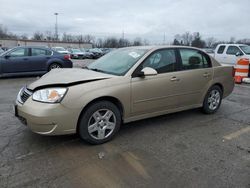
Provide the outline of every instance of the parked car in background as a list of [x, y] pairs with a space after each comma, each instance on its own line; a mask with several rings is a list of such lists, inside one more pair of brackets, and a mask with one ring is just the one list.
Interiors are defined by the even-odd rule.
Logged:
[[210, 48], [203, 48], [202, 50], [208, 54], [214, 56], [214, 50]]
[[214, 57], [216, 60], [222, 64], [227, 65], [236, 65], [238, 59], [242, 58], [246, 58], [250, 59], [250, 46], [241, 44], [218, 44], [215, 50]]
[[94, 54], [94, 59], [97, 59], [104, 55], [104, 54], [100, 49], [96, 48], [91, 48], [93, 49], [88, 49], [88, 51]]
[[234, 86], [233, 71], [233, 67], [225, 66], [221, 66], [215, 59], [198, 49], [189, 47], [175, 46], [147, 47], [132, 47], [115, 50], [90, 64], [86, 69], [70, 69], [54, 70], [42, 77], [38, 80], [21, 89], [17, 97], [15, 111], [16, 116], [20, 119], [33, 131], [39, 134], [46, 135], [57, 135], [78, 133], [82, 139], [93, 144], [100, 144], [108, 141], [113, 138], [118, 131], [122, 123], [125, 123], [161, 115], [194, 108], [201, 108], [205, 113], [210, 114], [214, 113], [219, 109], [222, 99], [228, 96], [233, 90]]
[[93, 53], [88, 51], [87, 49], [82, 48], [80, 49], [83, 53], [84, 58], [91, 59], [95, 58], [94, 57], [94, 54]]
[[84, 59], [84, 54], [81, 50], [76, 48], [71, 48], [73, 49], [68, 49], [68, 50], [70, 53], [71, 58], [74, 59]]
[[27, 46], [23, 47], [17, 47], [7, 51], [0, 55], [0, 77], [10, 76], [25, 75], [40, 75], [44, 74], [52, 69], [59, 68], [72, 68], [72, 63], [69, 55], [64, 55], [57, 52], [48, 48], [38, 47]]
[[110, 48], [101, 48], [101, 50], [103, 54], [104, 55], [112, 51], [112, 49]]
[[62, 54], [70, 54], [70, 52], [64, 48], [62, 47], [52, 47], [52, 49]]

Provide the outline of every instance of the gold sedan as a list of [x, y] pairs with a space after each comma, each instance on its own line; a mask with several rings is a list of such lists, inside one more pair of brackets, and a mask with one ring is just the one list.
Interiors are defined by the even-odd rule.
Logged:
[[226, 67], [222, 66], [214, 59], [199, 49], [186, 47], [174, 46], [148, 47], [134, 47], [124, 48], [113, 51], [94, 62], [84, 69], [57, 69], [51, 71], [36, 81], [21, 89], [17, 97], [15, 108], [15, 115], [34, 132], [45, 135], [58, 135], [78, 133], [82, 139], [93, 144], [100, 144], [108, 141], [113, 138], [119, 129], [121, 124], [133, 121], [194, 108], [200, 108], [206, 113], [211, 114], [215, 112], [219, 109], [222, 99], [230, 94], [234, 88], [233, 71], [232, 67]]

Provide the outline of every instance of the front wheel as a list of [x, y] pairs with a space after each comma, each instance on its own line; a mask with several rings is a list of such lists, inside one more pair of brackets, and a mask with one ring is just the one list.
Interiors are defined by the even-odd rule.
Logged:
[[81, 138], [91, 144], [101, 144], [111, 140], [118, 131], [120, 127], [121, 123], [121, 115], [119, 110], [116, 105], [108, 101], [100, 101], [91, 105], [84, 111], [79, 120], [78, 131], [79, 134]]
[[215, 85], [216, 86], [212, 86], [208, 91], [204, 100], [202, 110], [204, 113], [209, 114], [215, 113], [219, 108], [221, 104], [222, 98], [222, 90], [219, 86]]

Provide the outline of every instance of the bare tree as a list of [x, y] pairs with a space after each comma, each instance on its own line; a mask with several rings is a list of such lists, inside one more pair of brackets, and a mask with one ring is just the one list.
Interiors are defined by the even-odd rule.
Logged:
[[44, 37], [43, 33], [42, 33], [38, 31], [36, 31], [33, 35], [32, 39], [35, 40], [44, 40]]
[[22, 35], [18, 37], [23, 40], [28, 40], [28, 38], [27, 34], [22, 34]]
[[133, 42], [133, 46], [141, 46], [142, 45], [142, 41], [141, 38], [137, 37], [138, 38], [135, 38]]
[[215, 45], [217, 40], [213, 37], [210, 37], [206, 39], [206, 41], [207, 47], [211, 48], [215, 46], [213, 45]]
[[183, 41], [183, 45], [190, 46], [193, 40], [193, 35], [188, 32], [185, 32], [185, 33], [181, 35], [181, 37]]
[[231, 44], [235, 43], [236, 40], [235, 37], [231, 37], [230, 39], [230, 43], [233, 43]]
[[204, 42], [201, 38], [201, 36], [199, 32], [197, 32], [193, 34], [194, 38], [194, 39], [191, 44], [193, 47], [202, 48], [204, 48], [206, 45], [205, 40]]
[[91, 35], [87, 34], [88, 35], [83, 36], [83, 42], [88, 43], [94, 43], [95, 37]]
[[49, 41], [54, 40], [54, 34], [50, 31], [45, 31], [44, 35], [44, 39]]

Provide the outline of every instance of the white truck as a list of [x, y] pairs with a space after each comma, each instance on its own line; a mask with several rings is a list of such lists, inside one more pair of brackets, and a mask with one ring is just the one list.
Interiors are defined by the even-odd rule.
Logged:
[[250, 46], [242, 44], [218, 44], [216, 48], [214, 54], [214, 58], [223, 65], [236, 65], [236, 62], [241, 58], [246, 58], [250, 59]]

